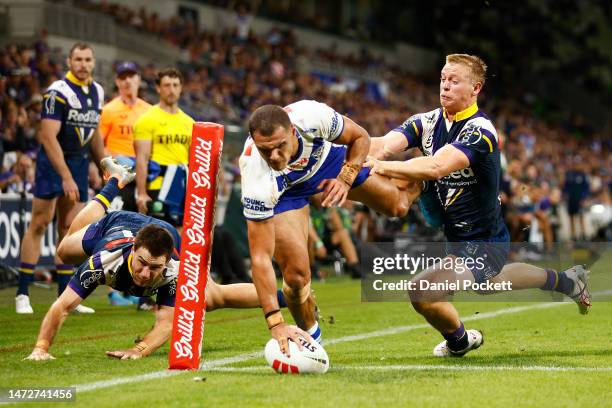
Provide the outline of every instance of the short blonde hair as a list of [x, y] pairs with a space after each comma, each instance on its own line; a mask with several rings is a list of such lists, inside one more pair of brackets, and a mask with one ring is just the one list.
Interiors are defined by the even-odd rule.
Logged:
[[485, 83], [486, 77], [487, 66], [483, 60], [477, 56], [473, 55], [465, 54], [451, 54], [446, 56], [446, 63], [460, 64], [465, 66], [469, 69], [471, 76], [475, 83], [479, 81], [483, 87]]

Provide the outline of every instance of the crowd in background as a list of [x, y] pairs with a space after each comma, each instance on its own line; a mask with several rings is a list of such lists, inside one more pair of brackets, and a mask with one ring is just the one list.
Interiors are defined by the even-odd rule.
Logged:
[[[384, 78], [390, 92], [381, 94], [362, 81], [354, 90], [339, 78], [301, 70], [300, 59], [316, 58], [355, 68], [383, 67], [382, 62], [365, 52], [355, 56], [343, 56], [335, 49], [311, 49], [299, 46], [292, 31], [275, 28], [261, 37], [242, 25], [245, 21], [237, 10], [236, 24], [221, 32], [198, 31], [189, 20], [176, 16], [166, 20], [144, 9], [136, 10], [103, 2], [83, 5], [111, 15], [123, 24], [147, 33], [189, 53], [190, 63], [181, 68], [185, 75], [181, 107], [197, 120], [244, 124], [250, 112], [263, 103], [285, 105], [300, 99], [314, 99], [324, 102], [366, 128], [372, 136], [380, 136], [400, 124], [413, 113], [430, 110], [438, 106], [437, 86], [429, 80], [401, 73], [396, 67], [386, 67]], [[560, 204], [568, 201], [572, 194], [581, 194], [581, 205], [589, 201], [610, 205], [612, 146], [609, 130], [594, 131], [586, 127], [578, 129], [566, 123], [552, 123], [539, 119], [516, 102], [498, 100], [486, 95], [486, 88], [480, 104], [497, 125], [505, 157], [505, 168], [502, 199], [508, 223], [515, 240], [523, 240], [525, 229], [537, 219], [544, 241], [555, 240]], [[18, 192], [30, 188], [38, 143], [36, 139], [44, 88], [65, 74], [64, 58], [60, 51], [48, 47], [43, 38], [31, 46], [10, 45], [0, 51], [0, 188], [4, 191]], [[155, 74], [157, 65], [142, 66], [142, 97], [155, 104]], [[588, 192], [577, 192], [567, 181], [570, 172], [582, 172], [588, 184]], [[103, 84], [107, 89], [107, 99], [114, 97], [110, 84]]]

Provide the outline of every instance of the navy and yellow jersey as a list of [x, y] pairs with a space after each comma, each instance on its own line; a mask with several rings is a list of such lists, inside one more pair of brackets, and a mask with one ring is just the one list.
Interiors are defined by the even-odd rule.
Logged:
[[490, 119], [474, 104], [467, 109], [456, 114], [451, 126], [447, 128], [445, 111], [441, 108], [429, 112], [414, 115], [394, 130], [404, 134], [408, 142], [408, 148], [417, 147], [427, 156], [431, 156], [445, 145], [450, 144], [463, 152], [468, 157], [470, 164], [467, 168], [456, 171], [435, 182], [438, 198], [442, 207], [445, 233], [449, 241], [484, 240], [501, 235], [506, 228], [502, 218], [499, 197], [499, 184], [501, 168], [498, 141], [496, 130]]
[[[89, 156], [89, 144], [98, 126], [100, 115], [104, 102], [104, 91], [101, 85], [94, 81], [81, 82], [69, 71], [65, 77], [52, 83], [43, 96], [44, 100], [41, 118], [61, 121], [61, 127], [57, 137], [60, 145], [66, 157], [81, 156]], [[44, 152], [42, 146], [40, 152]]]
[[[175, 228], [163, 221], [140, 214], [126, 211], [117, 211], [110, 213], [97, 222], [90, 225], [83, 238], [83, 248], [89, 257], [84, 263], [80, 265], [69, 284], [72, 289], [83, 299], [90, 295], [96, 287], [102, 284], [138, 297], [156, 295], [156, 304], [174, 307], [177, 277], [179, 269], [178, 252], [180, 245], [180, 239]], [[139, 229], [151, 223], [159, 225], [168, 230], [175, 241], [175, 251], [172, 258], [158, 278], [147, 287], [142, 287], [135, 284], [132, 277], [131, 264], [132, 251], [135, 237]]]

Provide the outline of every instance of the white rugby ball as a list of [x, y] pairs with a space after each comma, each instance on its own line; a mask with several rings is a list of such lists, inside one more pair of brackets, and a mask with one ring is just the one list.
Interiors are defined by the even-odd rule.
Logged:
[[278, 341], [274, 339], [270, 339], [266, 345], [264, 353], [268, 364], [277, 372], [283, 374], [296, 374], [309, 373], [322, 374], [328, 371], [329, 365], [329, 359], [327, 354], [323, 347], [316, 342], [310, 343], [305, 339], [300, 336], [300, 340], [303, 348], [300, 352], [297, 345], [289, 339], [290, 357], [281, 352]]

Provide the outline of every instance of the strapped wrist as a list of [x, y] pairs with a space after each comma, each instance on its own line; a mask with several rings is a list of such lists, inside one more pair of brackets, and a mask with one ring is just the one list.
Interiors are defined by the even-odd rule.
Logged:
[[35, 345], [35, 349], [36, 348], [46, 351], [44, 352], [48, 352], [50, 344], [51, 343], [47, 340], [38, 340]]
[[142, 341], [132, 348], [132, 350], [134, 350], [141, 353], [144, 357], [145, 353], [145, 349], [146, 351], [149, 347], [149, 346], [146, 342]]
[[284, 323], [284, 319], [280, 310], [278, 309], [277, 309], [272, 311], [265, 314], [265, 318], [269, 329], [270, 330], [279, 325]]
[[354, 181], [359, 173], [362, 166], [359, 164], [345, 162], [342, 167], [339, 174], [338, 174], [337, 178], [346, 184], [350, 187], [352, 186]]

